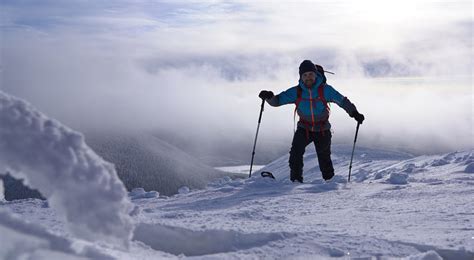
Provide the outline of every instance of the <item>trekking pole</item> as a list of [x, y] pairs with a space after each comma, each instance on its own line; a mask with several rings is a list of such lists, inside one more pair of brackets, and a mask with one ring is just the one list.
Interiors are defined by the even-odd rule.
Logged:
[[257, 129], [254, 142], [252, 156], [250, 168], [249, 177], [250, 179], [252, 172], [253, 162], [254, 158], [256, 145], [259, 129], [261, 121], [262, 115], [262, 113], [264, 109], [265, 100], [262, 97], [262, 100], [260, 112], [259, 116]]
[[361, 123], [358, 123], [356, 129], [356, 131], [354, 141], [351, 157], [349, 169], [348, 182], [350, 182], [351, 173], [353, 157], [354, 153], [355, 147], [356, 142], [359, 128], [360, 124]]

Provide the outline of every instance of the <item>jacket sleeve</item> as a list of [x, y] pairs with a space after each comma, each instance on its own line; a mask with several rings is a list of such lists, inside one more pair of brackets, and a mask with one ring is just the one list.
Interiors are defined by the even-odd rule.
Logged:
[[270, 99], [268, 99], [266, 100], [268, 104], [275, 107], [287, 104], [295, 103], [297, 98], [297, 91], [296, 87], [293, 87], [289, 89], [285, 91], [284, 91]]
[[351, 115], [357, 110], [354, 104], [350, 102], [350, 100], [346, 97], [341, 94], [331, 86], [330, 85], [326, 85], [324, 89], [324, 95], [327, 101], [327, 102], [331, 102], [335, 103], [342, 108], [350, 115]]

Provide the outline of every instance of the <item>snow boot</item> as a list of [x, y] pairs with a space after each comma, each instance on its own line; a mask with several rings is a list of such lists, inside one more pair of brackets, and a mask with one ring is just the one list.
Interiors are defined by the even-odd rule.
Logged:
[[326, 181], [328, 181], [333, 178], [334, 174], [334, 172], [325, 172], [327, 173], [322, 173], [323, 179]]
[[297, 172], [292, 170], [290, 174], [290, 180], [293, 182], [298, 181], [296, 182], [303, 183], [303, 177], [301, 172]]

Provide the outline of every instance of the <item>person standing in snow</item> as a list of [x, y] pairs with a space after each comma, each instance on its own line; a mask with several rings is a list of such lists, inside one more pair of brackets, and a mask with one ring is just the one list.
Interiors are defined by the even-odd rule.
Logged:
[[304, 60], [299, 67], [299, 84], [275, 96], [272, 91], [263, 90], [259, 93], [259, 97], [265, 100], [270, 105], [275, 107], [288, 104], [296, 104], [295, 112], [300, 117], [294, 135], [290, 152], [289, 165], [291, 171], [290, 176], [291, 181], [303, 183], [303, 156], [307, 145], [312, 142], [314, 143], [316, 150], [320, 169], [324, 180], [330, 180], [334, 175], [334, 170], [331, 158], [331, 139], [332, 135], [330, 130], [328, 102], [333, 102], [342, 108], [361, 125], [364, 120], [364, 116], [358, 112], [354, 104], [349, 101], [349, 99], [342, 95], [331, 86], [326, 83], [326, 78], [321, 67], [318, 67], [309, 60]]

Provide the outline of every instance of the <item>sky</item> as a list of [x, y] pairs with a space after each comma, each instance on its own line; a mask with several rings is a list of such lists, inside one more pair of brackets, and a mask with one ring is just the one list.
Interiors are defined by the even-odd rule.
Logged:
[[[0, 90], [27, 100], [47, 114], [80, 131], [98, 130], [109, 131], [120, 129], [163, 131], [175, 133], [200, 146], [224, 140], [248, 146], [253, 143], [260, 104], [257, 93], [264, 88], [278, 93], [296, 84], [298, 79], [298, 66], [303, 59], [310, 59], [337, 74], [328, 76], [328, 83], [350, 99], [366, 117], [359, 139], [362, 145], [401, 149], [413, 152], [430, 153], [473, 148], [473, 91], [472, 87], [473, 57], [472, 45], [473, 11], [472, 1], [439, 1], [417, 0], [382, 1], [369, 0], [353, 1], [142, 1], [16, 1], [4, 0], [0, 4], [1, 23]], [[293, 107], [272, 108], [266, 105], [259, 139], [267, 148], [276, 143], [290, 145], [293, 128]], [[331, 121], [335, 132], [333, 142], [351, 144], [356, 122], [333, 104]]]

